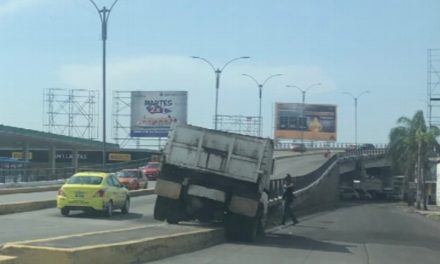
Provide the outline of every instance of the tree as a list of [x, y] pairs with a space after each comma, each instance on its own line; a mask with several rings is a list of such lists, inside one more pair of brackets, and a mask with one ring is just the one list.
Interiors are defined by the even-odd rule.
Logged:
[[[424, 204], [424, 209], [426, 209], [426, 199], [424, 183], [424, 172], [428, 170], [429, 162], [429, 157], [434, 155], [439, 152], [440, 146], [436, 139], [440, 134], [440, 129], [437, 127], [427, 127], [422, 111], [418, 110], [415, 114], [412, 119], [405, 117], [400, 117], [397, 122], [397, 126], [390, 131], [389, 140], [389, 153], [394, 169], [396, 169], [405, 175], [404, 185], [406, 194], [409, 194], [408, 190], [409, 182], [414, 182], [417, 175], [417, 206], [420, 210], [422, 200]], [[410, 205], [411, 203], [408, 199]]]

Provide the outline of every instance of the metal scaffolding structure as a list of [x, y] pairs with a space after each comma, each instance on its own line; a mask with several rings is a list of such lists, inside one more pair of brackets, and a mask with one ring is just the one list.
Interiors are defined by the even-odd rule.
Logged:
[[428, 49], [428, 53], [427, 86], [427, 113], [429, 125], [436, 126], [440, 126], [440, 49]]
[[218, 115], [217, 119], [218, 121], [218, 130], [241, 134], [254, 136], [258, 136], [260, 124], [263, 121], [257, 116], [253, 116], [231, 115]]
[[166, 142], [166, 138], [151, 138], [135, 137], [131, 137], [130, 133], [131, 127], [131, 95], [132, 91], [113, 91], [112, 120], [112, 137], [115, 143], [119, 144], [121, 148], [131, 148], [140, 149], [144, 148], [153, 149], [160, 149], [164, 146]]
[[91, 139], [98, 139], [98, 118], [97, 111], [98, 107], [97, 103], [99, 94], [97, 90], [72, 89], [48, 88], [44, 89], [43, 100], [43, 126], [47, 132], [75, 137]]

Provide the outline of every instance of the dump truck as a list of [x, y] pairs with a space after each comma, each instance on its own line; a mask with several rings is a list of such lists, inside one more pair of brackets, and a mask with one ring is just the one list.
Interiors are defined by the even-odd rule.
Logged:
[[161, 162], [161, 171], [156, 184], [156, 191], [157, 197], [154, 210], [154, 218], [161, 221], [165, 220], [169, 223], [175, 224], [181, 221], [196, 220], [203, 222], [224, 222], [226, 234], [229, 239], [253, 241], [259, 233], [264, 232], [268, 207], [268, 195], [271, 175], [273, 171], [273, 157], [274, 145], [272, 139], [242, 135], [187, 125], [175, 125], [170, 130], [167, 143], [163, 151]]

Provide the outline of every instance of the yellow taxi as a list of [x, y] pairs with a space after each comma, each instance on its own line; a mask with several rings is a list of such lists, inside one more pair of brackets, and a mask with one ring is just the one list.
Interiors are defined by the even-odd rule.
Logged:
[[123, 214], [129, 213], [130, 203], [129, 191], [120, 183], [115, 175], [111, 173], [99, 172], [79, 172], [70, 177], [63, 186], [59, 189], [57, 197], [57, 206], [61, 211], [61, 215], [68, 216], [70, 211], [75, 210], [89, 211], [94, 210], [104, 212], [106, 216], [111, 217], [115, 209], [120, 209]]

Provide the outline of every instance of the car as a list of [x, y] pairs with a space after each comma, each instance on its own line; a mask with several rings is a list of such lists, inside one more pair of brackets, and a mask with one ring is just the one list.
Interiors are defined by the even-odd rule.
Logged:
[[374, 150], [375, 148], [376, 147], [372, 144], [363, 144], [357, 148], [359, 149], [357, 150]]
[[118, 178], [119, 182], [125, 186], [128, 190], [137, 190], [141, 188], [146, 189], [148, 188], [148, 179], [143, 175], [142, 170], [138, 169], [124, 169], [115, 173]]
[[71, 210], [81, 210], [86, 212], [93, 211], [103, 212], [106, 216], [111, 217], [115, 209], [120, 209], [123, 214], [127, 214], [129, 212], [130, 204], [130, 198], [128, 190], [121, 184], [113, 173], [99, 172], [79, 172], [70, 177], [63, 186], [59, 189], [57, 197], [57, 206], [63, 216], [68, 216]]
[[345, 151], [346, 152], [354, 152], [357, 148], [355, 144], [350, 144], [346, 146]]
[[306, 152], [306, 148], [304, 144], [302, 143], [294, 143], [296, 144], [292, 144], [291, 150], [295, 152], [299, 152], [302, 153]]
[[368, 192], [363, 189], [359, 188], [354, 190], [359, 194], [359, 198], [363, 200], [372, 200], [373, 198], [373, 196]]
[[149, 161], [145, 167], [142, 167], [142, 169], [144, 176], [148, 178], [148, 180], [156, 180], [158, 176], [160, 173], [161, 163], [157, 161]]
[[345, 200], [349, 200], [349, 199], [353, 200], [357, 200], [360, 199], [360, 196], [358, 192], [352, 188], [348, 187], [340, 187], [339, 191], [339, 195], [341, 199]]

